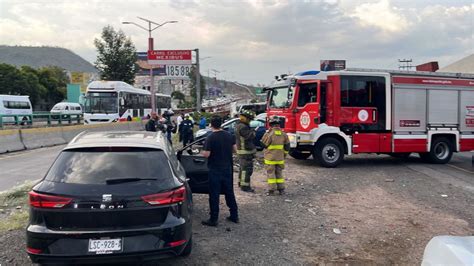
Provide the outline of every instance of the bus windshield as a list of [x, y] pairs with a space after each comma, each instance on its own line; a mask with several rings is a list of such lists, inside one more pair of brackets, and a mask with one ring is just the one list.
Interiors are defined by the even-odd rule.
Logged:
[[274, 88], [271, 92], [270, 99], [270, 108], [286, 108], [290, 106], [292, 102], [293, 98], [293, 95], [294, 87], [289, 87], [285, 86], [285, 87]]
[[104, 93], [100, 92], [91, 92], [87, 94], [85, 106], [85, 113], [118, 113], [117, 98], [117, 92], [108, 92]]

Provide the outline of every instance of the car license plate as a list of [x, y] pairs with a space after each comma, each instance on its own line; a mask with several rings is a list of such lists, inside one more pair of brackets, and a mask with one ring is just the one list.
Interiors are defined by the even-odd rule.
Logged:
[[89, 245], [88, 250], [89, 252], [93, 252], [97, 254], [109, 254], [114, 252], [115, 251], [122, 251], [122, 239], [118, 238], [120, 239], [89, 239]]

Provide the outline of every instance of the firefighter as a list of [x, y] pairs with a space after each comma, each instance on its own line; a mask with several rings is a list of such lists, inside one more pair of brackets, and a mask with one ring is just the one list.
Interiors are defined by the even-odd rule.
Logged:
[[241, 190], [245, 192], [249, 192], [253, 193], [255, 191], [251, 187], [251, 176], [253, 172], [253, 161], [256, 151], [256, 147], [254, 143], [255, 137], [255, 131], [250, 128], [250, 121], [256, 116], [253, 112], [249, 110], [242, 110], [239, 117], [240, 120], [235, 129], [236, 142], [237, 146], [237, 154], [239, 158], [240, 165], [239, 172], [239, 179], [238, 183]]
[[267, 195], [273, 195], [277, 189], [281, 195], [284, 194], [285, 186], [285, 181], [283, 177], [284, 161], [287, 153], [289, 152], [290, 146], [289, 140], [287, 134], [280, 129], [280, 119], [276, 116], [272, 116], [269, 121], [270, 128], [264, 135], [261, 141], [265, 148], [264, 151], [264, 158], [265, 168], [267, 175], [267, 181], [269, 188]]

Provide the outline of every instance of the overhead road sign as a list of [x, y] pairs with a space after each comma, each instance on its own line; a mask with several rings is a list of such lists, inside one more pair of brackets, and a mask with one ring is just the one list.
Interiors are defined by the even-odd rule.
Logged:
[[148, 63], [154, 65], [188, 65], [192, 64], [192, 50], [153, 50], [148, 52]]

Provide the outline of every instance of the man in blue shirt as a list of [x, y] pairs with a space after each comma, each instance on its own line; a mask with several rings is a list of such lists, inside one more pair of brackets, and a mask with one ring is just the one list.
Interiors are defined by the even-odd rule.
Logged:
[[221, 129], [222, 119], [218, 116], [213, 116], [211, 119], [211, 126], [212, 132], [206, 139], [203, 150], [202, 155], [208, 158], [209, 180], [209, 193], [210, 217], [208, 220], [202, 221], [202, 224], [208, 226], [217, 226], [218, 222], [219, 208], [219, 199], [222, 188], [226, 203], [229, 208], [230, 216], [226, 219], [237, 224], [239, 222], [238, 213], [238, 209], [234, 193], [233, 184], [233, 162], [232, 153], [236, 150], [235, 139], [231, 134]]
[[205, 129], [206, 127], [207, 121], [206, 123], [206, 119], [203, 115], [200, 120], [199, 127], [199, 129]]

